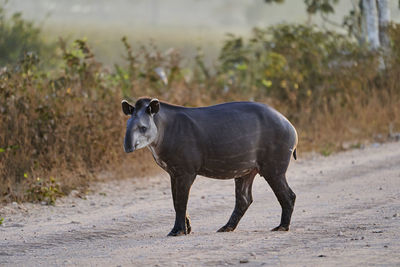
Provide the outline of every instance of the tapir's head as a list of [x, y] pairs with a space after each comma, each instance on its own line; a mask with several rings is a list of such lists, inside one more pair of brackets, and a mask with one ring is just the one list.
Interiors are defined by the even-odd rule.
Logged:
[[126, 133], [124, 143], [124, 149], [126, 153], [134, 152], [133, 151], [147, 146], [156, 140], [158, 133], [156, 125], [154, 121], [154, 116], [159, 110], [160, 105], [159, 100], [155, 99], [139, 99], [134, 106], [130, 104], [125, 100], [122, 101], [122, 109], [125, 115], [129, 115], [130, 117], [127, 122]]

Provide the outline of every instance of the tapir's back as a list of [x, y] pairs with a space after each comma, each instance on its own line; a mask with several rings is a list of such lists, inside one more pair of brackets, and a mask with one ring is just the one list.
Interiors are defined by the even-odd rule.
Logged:
[[[195, 122], [204, 136], [210, 143], [210, 145], [220, 145], [221, 143], [236, 144], [257, 144], [264, 139], [292, 139], [292, 135], [297, 136], [294, 128], [284, 116], [272, 108], [263, 104], [251, 102], [233, 102], [202, 108], [195, 108], [185, 109], [185, 113]], [[291, 140], [285, 140], [286, 143]]]

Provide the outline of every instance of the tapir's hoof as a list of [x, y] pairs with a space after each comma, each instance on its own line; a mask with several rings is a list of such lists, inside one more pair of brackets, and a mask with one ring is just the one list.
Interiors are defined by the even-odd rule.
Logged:
[[235, 228], [234, 228], [226, 225], [222, 227], [216, 232], [230, 232], [234, 231]]
[[279, 226], [274, 228], [270, 231], [288, 231], [289, 229], [289, 227]]
[[168, 236], [180, 236], [185, 235], [188, 233], [184, 231], [186, 230], [180, 230], [172, 229], [170, 233], [169, 232]]

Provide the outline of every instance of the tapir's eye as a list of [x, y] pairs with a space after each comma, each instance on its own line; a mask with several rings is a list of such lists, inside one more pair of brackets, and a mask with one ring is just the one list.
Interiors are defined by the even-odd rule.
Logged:
[[141, 133], [145, 133], [147, 129], [145, 126], [141, 126], [140, 125], [139, 130]]

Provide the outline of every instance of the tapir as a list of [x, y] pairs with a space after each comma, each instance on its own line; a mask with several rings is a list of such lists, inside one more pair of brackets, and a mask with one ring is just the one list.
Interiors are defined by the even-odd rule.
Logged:
[[122, 109], [125, 114], [130, 116], [127, 122], [126, 133], [124, 141], [124, 149], [126, 154], [145, 147], [149, 148], [157, 164], [170, 175], [173, 203], [176, 214], [174, 226], [168, 235], [173, 236], [185, 235], [191, 233], [191, 226], [187, 210], [187, 206], [190, 189], [197, 175], [218, 179], [235, 179], [235, 193], [236, 203], [232, 214], [228, 222], [217, 231], [222, 232], [233, 231], [252, 202], [252, 186], [255, 175], [259, 173], [270, 185], [282, 208], [280, 224], [272, 231], [288, 231], [296, 197], [286, 181], [286, 172], [292, 155], [296, 160], [296, 149], [298, 141], [297, 132], [290, 122], [279, 112], [265, 104], [253, 102], [233, 102], [204, 107], [190, 108], [169, 104], [156, 99], [139, 98], [133, 106], [125, 100], [122, 101]]

